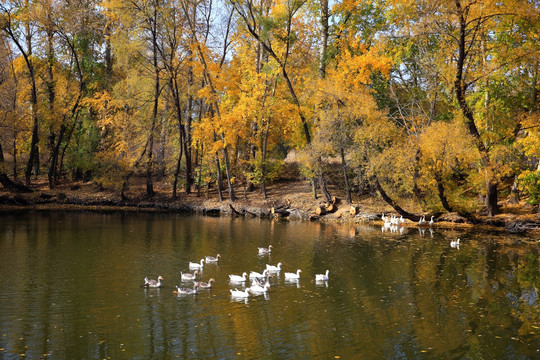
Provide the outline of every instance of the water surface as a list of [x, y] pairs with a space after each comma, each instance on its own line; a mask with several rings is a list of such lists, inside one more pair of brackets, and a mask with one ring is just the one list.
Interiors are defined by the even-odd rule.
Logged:
[[[523, 359], [540, 358], [539, 246], [535, 240], [502, 234], [460, 231], [406, 229], [400, 233], [362, 224], [324, 224], [308, 222], [284, 222], [259, 219], [205, 217], [162, 214], [40, 212], [0, 215], [0, 272], [3, 282], [0, 292], [0, 358], [103, 359], [205, 359], [381, 359]], [[283, 263], [281, 273], [271, 279], [272, 286], [268, 295], [238, 300], [231, 298], [229, 289], [243, 289], [242, 284], [229, 284], [228, 275], [263, 270], [266, 264]], [[203, 290], [194, 296], [178, 296], [172, 293], [180, 282], [180, 273], [189, 271], [187, 263], [220, 253], [220, 263], [205, 265], [202, 276], [205, 281], [212, 277], [216, 279], [212, 290]], [[140, 287], [145, 276], [154, 277], [164, 276], [164, 288], [148, 289]], [[293, 272], [302, 269], [299, 282], [285, 282], [283, 272]], [[329, 282], [314, 282], [315, 274], [324, 272], [330, 270]], [[270, 245], [274, 246], [271, 255], [259, 256], [256, 248]], [[461, 239], [460, 249], [451, 247], [450, 240]]]

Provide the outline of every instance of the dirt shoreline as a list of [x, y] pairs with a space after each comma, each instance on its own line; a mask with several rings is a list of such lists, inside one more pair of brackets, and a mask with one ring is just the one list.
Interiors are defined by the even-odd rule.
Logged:
[[[143, 186], [133, 187], [128, 195], [128, 200], [122, 200], [117, 192], [100, 190], [94, 183], [81, 183], [65, 184], [52, 190], [48, 189], [45, 182], [34, 184], [31, 193], [16, 193], [0, 189], [0, 212], [27, 211], [108, 211], [189, 213], [219, 216], [237, 216], [279, 218], [287, 220], [296, 220], [351, 223], [367, 223], [375, 225], [383, 225], [381, 214], [391, 214], [398, 215], [393, 209], [375, 194], [359, 199], [352, 199], [357, 212], [354, 216], [350, 212], [351, 206], [339, 198], [339, 192], [336, 188], [332, 191], [338, 196], [334, 211], [319, 216], [315, 212], [317, 208], [323, 206], [324, 202], [320, 197], [315, 200], [308, 183], [302, 181], [285, 181], [269, 186], [267, 199], [257, 192], [237, 194], [237, 200], [231, 203], [227, 198], [220, 202], [216, 193], [209, 192], [200, 195], [180, 193], [177, 199], [171, 199], [171, 192], [165, 182], [156, 188], [156, 195], [151, 200], [145, 199]], [[540, 239], [540, 215], [534, 212], [532, 207], [522, 204], [513, 207], [503, 204], [503, 214], [492, 217], [477, 215], [472, 222], [455, 213], [445, 214], [437, 218], [432, 226], [438, 228], [468, 228], [472, 227], [518, 234]], [[417, 223], [408, 220], [403, 226], [410, 227], [418, 227]]]

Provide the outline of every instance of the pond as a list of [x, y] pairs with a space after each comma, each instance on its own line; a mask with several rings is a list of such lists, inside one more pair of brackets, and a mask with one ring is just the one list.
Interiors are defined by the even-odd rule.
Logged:
[[[0, 215], [0, 272], [3, 284], [0, 288], [0, 359], [107, 359], [383, 359], [523, 359], [540, 358], [539, 244], [535, 239], [472, 230], [451, 230], [406, 228], [398, 231], [362, 224], [324, 224], [316, 222], [289, 222], [255, 219], [158, 214], [79, 212], [31, 212]], [[267, 294], [252, 294], [247, 299], [231, 297], [230, 289], [244, 290], [243, 283], [229, 283], [229, 275], [253, 271], [262, 272], [266, 264], [275, 265], [281, 261], [283, 268], [270, 279], [271, 286]], [[181, 283], [180, 272], [190, 272], [188, 264], [220, 253], [219, 263], [206, 263], [201, 273], [202, 280], [216, 279], [211, 289], [200, 289], [196, 295], [180, 295], [173, 293]], [[162, 288], [141, 288], [145, 277], [156, 278], [164, 277]], [[298, 281], [285, 280], [285, 272], [294, 272], [302, 270]], [[329, 272], [329, 281], [314, 281], [315, 275]], [[257, 247], [273, 247], [270, 254], [259, 255]], [[458, 237], [460, 246], [450, 246]]]

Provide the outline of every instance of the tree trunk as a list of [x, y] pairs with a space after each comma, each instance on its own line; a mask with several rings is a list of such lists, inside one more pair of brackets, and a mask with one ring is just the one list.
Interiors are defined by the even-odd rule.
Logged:
[[31, 189], [23, 184], [10, 180], [6, 173], [0, 172], [0, 184], [6, 189], [18, 192], [22, 192], [29, 193], [34, 191]]
[[223, 153], [227, 178], [228, 186], [229, 198], [232, 202], [236, 200], [234, 189], [231, 179], [232, 178], [230, 170], [230, 165], [227, 147], [223, 147]]
[[108, 24], [104, 29], [105, 37], [105, 52], [104, 57], [105, 63], [106, 85], [105, 87], [109, 92], [112, 88], [112, 81], [113, 81], [112, 77], [113, 73], [112, 54], [112, 49], [110, 37], [112, 32], [111, 28], [112, 24]]
[[437, 183], [438, 195], [442, 205], [445, 210], [449, 212], [454, 212], [449, 204], [445, 195], [445, 190], [444, 185], [440, 176], [435, 176], [435, 179]]
[[14, 132], [13, 137], [13, 178], [16, 182], [18, 178], [17, 163], [17, 134], [18, 133]]
[[62, 124], [59, 133], [56, 144], [51, 151], [50, 164], [48, 173], [49, 187], [51, 189], [55, 188], [56, 182], [59, 156], [61, 144], [66, 130], [67, 130], [65, 124]]
[[218, 194], [219, 200], [221, 203], [223, 200], [222, 187], [222, 183], [221, 168], [218, 154], [216, 153], [215, 157], [216, 161], [216, 166], [217, 172], [216, 176], [217, 180], [216, 181]]
[[344, 178], [346, 193], [346, 200], [347, 204], [351, 204], [352, 200], [351, 192], [349, 184], [348, 176], [344, 150], [342, 146], [340, 150]]
[[[325, 180], [324, 175], [322, 168], [318, 171], [318, 180], [321, 191], [323, 194], [327, 202], [331, 202], [332, 197], [327, 188], [326, 178]], [[318, 165], [322, 167], [322, 164], [318, 163], [320, 164]]]
[[[39, 158], [38, 144], [39, 126], [37, 110], [37, 88], [35, 76], [35, 71], [32, 60], [32, 41], [29, 21], [26, 22], [26, 51], [22, 46], [17, 35], [15, 34], [13, 26], [11, 22], [11, 14], [7, 13], [4, 19], [5, 23], [3, 27], [20, 52], [24, 60], [28, 70], [30, 83], [31, 83], [30, 102], [32, 125], [32, 136], [29, 156], [25, 172], [25, 181], [27, 186], [30, 186], [32, 169], [37, 164], [36, 169], [38, 173], [39, 170]], [[28, 0], [24, 3], [28, 7], [29, 5]]]
[[[185, 138], [184, 145], [184, 151], [186, 155], [185, 182], [186, 180], [185, 188], [186, 194], [190, 194], [193, 181], [192, 153], [191, 144], [191, 136], [193, 104], [193, 95], [191, 94], [191, 90], [194, 84], [194, 78], [192, 66], [188, 68], [188, 91], [189, 95], [188, 99], [187, 108], [186, 121], [184, 133]], [[192, 53], [190, 49], [188, 59], [192, 59]]]
[[487, 206], [488, 215], [493, 216], [499, 214], [500, 210], [498, 206], [498, 183], [492, 180], [488, 181], [487, 188], [486, 204]]
[[468, 33], [466, 16], [468, 9], [462, 8], [460, 0], [455, 0], [455, 3], [459, 20], [458, 55], [456, 69], [456, 75], [454, 83], [456, 97], [461, 110], [464, 116], [466, 125], [470, 133], [476, 141], [475, 142], [480, 154], [486, 175], [487, 190], [486, 203], [489, 216], [493, 216], [499, 213], [499, 209], [497, 203], [497, 188], [498, 184], [494, 177], [491, 167], [491, 162], [489, 156], [489, 152], [482, 141], [480, 134], [476, 126], [473, 113], [466, 101], [466, 87], [464, 77], [465, 62], [467, 55], [467, 42], [466, 38]]
[[179, 152], [175, 171], [174, 176], [173, 187], [173, 191], [172, 198], [175, 199], [177, 198], [177, 194], [178, 182], [179, 177], [181, 168], [181, 161], [185, 148], [184, 144], [185, 140], [185, 131], [182, 120], [182, 111], [180, 101], [179, 89], [176, 74], [171, 72], [171, 76], [169, 80], [169, 85], [171, 89], [173, 100], [177, 118], [179, 134], [178, 138]]
[[165, 160], [165, 152], [167, 137], [166, 115], [169, 111], [168, 106], [169, 103], [166, 99], [164, 102], [164, 110], [160, 117], [160, 122], [158, 127], [160, 130], [159, 145], [158, 150], [156, 156], [156, 179], [159, 183], [165, 176], [166, 169]]
[[[221, 120], [221, 114], [219, 104], [215, 98], [217, 97], [217, 93], [210, 75], [209, 69], [203, 49], [196, 36], [196, 30], [195, 25], [191, 18], [184, 2], [181, 3], [182, 6], [195, 43], [204, 71], [204, 75], [206, 82], [210, 88], [210, 92], [214, 97], [213, 104], [217, 117]], [[226, 169], [228, 188], [230, 201], [235, 201], [235, 197], [230, 170], [229, 157], [226, 145], [223, 149], [223, 153]], [[226, 56], [227, 40], [225, 40], [224, 50], [221, 63], [220, 65], [222, 65]], [[229, 23], [227, 29], [227, 36], [232, 15], [232, 10], [229, 19]], [[219, 136], [224, 140], [224, 134], [220, 132]]]
[[377, 178], [374, 178], [374, 183], [382, 198], [399, 213], [399, 214], [408, 219], [416, 222], [420, 220], [421, 216], [413, 214], [408, 212], [403, 209], [392, 199], [390, 197], [384, 190], [380, 184]]
[[329, 33], [329, 11], [328, 0], [320, 0], [321, 10], [321, 15], [320, 24], [321, 22], [320, 36], [319, 63], [319, 70], [318, 68], [320, 78], [325, 78], [326, 72], [327, 50], [328, 41]]
[[179, 154], [177, 160], [176, 168], [174, 174], [173, 189], [172, 198], [175, 199], [177, 198], [177, 194], [178, 182], [181, 166], [181, 161], [183, 154], [183, 145], [182, 143], [183, 141], [181, 136], [179, 136]]
[[148, 146], [147, 168], [146, 175], [146, 194], [148, 198], [152, 198], [155, 194], [153, 186], [153, 157], [154, 135], [157, 119], [159, 102], [160, 92], [160, 70], [158, 66], [158, 45], [157, 41], [158, 31], [158, 9], [159, 3], [157, 0], [154, 4], [153, 18], [151, 19], [152, 47], [153, 54], [154, 82], [154, 100]]
[[420, 159], [420, 149], [417, 149], [415, 156], [414, 168], [413, 175], [413, 186], [412, 191], [416, 199], [419, 203], [423, 203], [422, 193], [418, 185], [418, 180], [420, 177], [419, 165]]
[[519, 204], [520, 200], [519, 190], [518, 185], [518, 176], [516, 175], [512, 186], [510, 192], [510, 196], [508, 202], [510, 204], [515, 205]]

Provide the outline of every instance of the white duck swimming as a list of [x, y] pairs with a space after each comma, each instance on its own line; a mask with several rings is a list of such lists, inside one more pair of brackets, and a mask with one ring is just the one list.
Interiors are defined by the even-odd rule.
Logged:
[[205, 259], [206, 263], [213, 262], [218, 262], [221, 255], [219, 254], [217, 254], [216, 257], [208, 256], [205, 257]]
[[202, 269], [204, 265], [204, 259], [202, 259], [201, 258], [200, 263], [189, 262], [189, 268], [192, 269]]
[[230, 281], [233, 282], [245, 282], [247, 279], [247, 273], [245, 272], [241, 275], [243, 276], [235, 275], [229, 275]]
[[196, 285], [195, 284], [193, 288], [181, 287], [178, 286], [176, 287], [177, 289], [176, 293], [180, 295], [192, 295], [197, 294], [197, 292], [198, 286]]
[[239, 290], [235, 289], [235, 290], [230, 289], [231, 295], [233, 297], [242, 298], [246, 298], [250, 296], [250, 288], [247, 288], [243, 291]]
[[269, 282], [267, 282], [262, 286], [258, 284], [254, 284], [249, 288], [251, 292], [256, 293], [264, 293], [268, 292], [271, 286]]
[[460, 242], [460, 238], [458, 238], [457, 241], [452, 241], [450, 242], [450, 246], [453, 248], [459, 248]]
[[302, 272], [302, 270], [298, 269], [296, 273], [291, 273], [287, 272], [284, 274], [285, 278], [285, 279], [294, 280], [299, 279], [300, 277], [300, 272]]
[[258, 247], [258, 253], [261, 254], [266, 254], [271, 253], [272, 245], [269, 245], [268, 248], [260, 247]]
[[150, 279], [147, 277], [145, 277], [144, 281], [146, 282], [142, 285], [140, 286], [145, 287], [151, 287], [153, 288], [162, 287], [162, 283], [163, 277], [161, 276], [159, 276], [156, 281], [155, 279]]
[[195, 273], [194, 274], [188, 273], [182, 273], [181, 271], [181, 280], [184, 281], [194, 281], [199, 273], [199, 271], [195, 271]]
[[276, 265], [278, 266], [274, 266], [272, 265], [266, 264], [266, 270], [269, 272], [278, 272], [282, 269], [281, 268], [282, 263], [280, 262]]
[[329, 278], [329, 269], [328, 271], [327, 269], [325, 274], [316, 274], [315, 276], [315, 280], [318, 281], [327, 281]]

